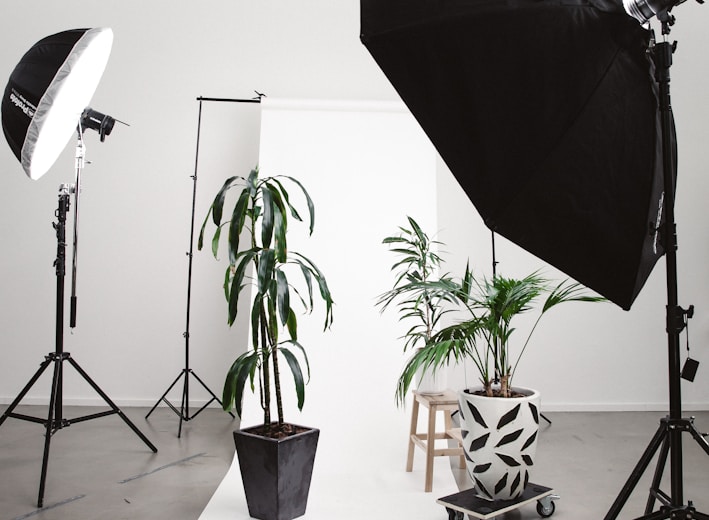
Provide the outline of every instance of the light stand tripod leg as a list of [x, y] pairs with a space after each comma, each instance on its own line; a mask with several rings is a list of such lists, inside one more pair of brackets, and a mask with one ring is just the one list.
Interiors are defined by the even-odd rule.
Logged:
[[615, 520], [635, 488], [657, 451], [664, 442], [666, 435], [666, 428], [664, 424], [661, 424], [624, 486], [603, 520]]
[[180, 412], [179, 415], [178, 434], [178, 438], [181, 438], [182, 426], [184, 421], [187, 413], [187, 420], [189, 420], [189, 369], [183, 369], [184, 378], [183, 391], [182, 395]]
[[670, 447], [668, 439], [666, 435], [663, 440], [659, 455], [655, 473], [652, 484], [651, 486], [645, 511], [645, 515], [651, 514], [654, 508], [655, 503], [659, 495], [666, 499], [660, 490], [660, 485], [669, 452]]
[[14, 410], [19, 404], [30, 389], [44, 372], [51, 362], [50, 356], [47, 356], [44, 361], [40, 365], [40, 367], [22, 390], [9, 406], [0, 418], [0, 424], [1, 426], [8, 417], [20, 418], [36, 422], [44, 422], [39, 419], [37, 419], [20, 414], [14, 413]]
[[45, 438], [43, 454], [43, 458], [37, 504], [39, 508], [43, 507], [43, 500], [45, 488], [48, 465], [51, 438], [54, 432], [55, 422], [56, 403], [59, 392], [59, 388], [61, 379], [62, 359], [59, 355], [54, 358], [54, 368], [51, 392], [47, 420], [45, 426]]
[[156, 408], [160, 402], [164, 400], [167, 404], [171, 404], [166, 400], [166, 396], [184, 374], [184, 369], [175, 379], [172, 383], [162, 395], [156, 402], [145, 417], [147, 419], [153, 412]]
[[158, 450], [147, 438], [130, 420], [122, 411], [94, 381], [89, 376], [78, 364], [72, 357], [66, 357], [70, 363], [90, 386], [98, 393], [111, 408], [133, 431], [155, 454]]
[[709, 443], [705, 437], [699, 432], [693, 424], [690, 425], [688, 430], [692, 436], [703, 450], [704, 450], [707, 455], [709, 455]]
[[[197, 375], [194, 371], [190, 370], [190, 372], [197, 380], [208, 393], [212, 396], [213, 400], [217, 401], [222, 408], [222, 402], [208, 387]], [[206, 405], [201, 409], [195, 413], [193, 417], [197, 415]], [[228, 412], [231, 417], [236, 418], [232, 412]]]

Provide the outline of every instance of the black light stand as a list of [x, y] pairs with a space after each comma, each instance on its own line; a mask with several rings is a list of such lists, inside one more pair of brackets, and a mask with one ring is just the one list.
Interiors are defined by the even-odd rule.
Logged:
[[[682, 309], [678, 304], [677, 259], [677, 236], [674, 212], [675, 200], [676, 164], [674, 154], [672, 112], [670, 100], [670, 70], [675, 44], [664, 42], [655, 44], [651, 51], [656, 67], [656, 78], [659, 85], [663, 157], [665, 221], [661, 231], [666, 253], [667, 305], [666, 318], [669, 358], [669, 415], [662, 419], [658, 429], [606, 516], [605, 520], [615, 520], [656, 453], [660, 451], [644, 515], [637, 518], [650, 520], [669, 519], [692, 519], [709, 520], [709, 515], [696, 511], [691, 501], [684, 503], [682, 445], [682, 434], [689, 434], [709, 456], [709, 443], [696, 429], [691, 418], [682, 418], [680, 351], [680, 335], [692, 313], [693, 307], [688, 310]], [[666, 493], [659, 488], [668, 456], [670, 460], [670, 494]], [[666, 11], [657, 16], [662, 23], [662, 32], [664, 37], [669, 34], [669, 27], [675, 19]], [[657, 500], [661, 505], [657, 511], [653, 511]]]
[[[191, 216], [190, 243], [188, 255], [188, 271], [186, 317], [186, 328], [183, 334], [185, 341], [185, 365], [180, 373], [147, 414], [146, 419], [150, 416], [160, 402], [164, 402], [173, 412], [179, 416], [178, 437], [180, 439], [183, 423], [192, 420], [197, 416], [210, 404], [215, 401], [222, 405], [221, 401], [197, 375], [190, 367], [190, 320], [192, 275], [196, 196], [198, 174], [199, 152], [201, 127], [202, 101], [259, 103], [264, 95], [257, 92], [258, 97], [251, 99], [212, 98], [198, 97], [199, 105], [196, 146], [195, 165], [194, 173], [191, 177], [193, 181]], [[212, 397], [200, 408], [191, 415], [189, 408], [189, 378], [191, 374]], [[183, 391], [179, 410], [167, 399], [167, 395], [182, 377], [183, 379]], [[235, 417], [230, 411], [231, 418]]]
[[[0, 418], [0, 426], [8, 417], [43, 424], [46, 429], [42, 466], [38, 498], [38, 507], [42, 508], [46, 479], [51, 437], [56, 432], [73, 424], [114, 414], [118, 414], [123, 420], [153, 452], [158, 452], [156, 448], [124, 414], [68, 353], [63, 351], [64, 321], [64, 291], [66, 247], [65, 232], [66, 215], [70, 206], [69, 198], [72, 187], [63, 183], [60, 187], [58, 208], [56, 212], [57, 222], [53, 225], [56, 231], [57, 243], [57, 257], [55, 262], [56, 276], [56, 336], [55, 351], [47, 355], [34, 375]], [[106, 411], [70, 419], [63, 418], [63, 362], [68, 362], [97, 393], [101, 396], [111, 409]], [[13, 412], [16, 407], [52, 362], [54, 367], [48, 414], [46, 419]]]

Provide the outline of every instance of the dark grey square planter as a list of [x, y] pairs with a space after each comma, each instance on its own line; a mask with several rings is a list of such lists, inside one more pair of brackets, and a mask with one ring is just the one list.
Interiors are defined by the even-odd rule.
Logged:
[[234, 432], [234, 439], [250, 516], [262, 520], [291, 520], [305, 514], [314, 461], [320, 431], [315, 428], [307, 428], [304, 432], [280, 439], [273, 439], [250, 433], [259, 427]]

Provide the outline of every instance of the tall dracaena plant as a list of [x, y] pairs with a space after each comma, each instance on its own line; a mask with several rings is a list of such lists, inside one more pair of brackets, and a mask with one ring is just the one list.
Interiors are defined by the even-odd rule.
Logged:
[[[298, 321], [291, 303], [298, 301], [306, 313], [312, 312], [314, 301], [314, 284], [325, 304], [324, 331], [329, 328], [333, 319], [333, 300], [324, 275], [311, 260], [287, 247], [288, 216], [303, 223], [302, 217], [293, 205], [285, 183], [291, 184], [298, 188], [307, 202], [309, 233], [312, 234], [314, 226], [314, 205], [304, 186], [296, 179], [286, 176], [259, 178], [259, 170], [257, 166], [247, 178], [236, 176], [228, 178], [217, 194], [201, 228], [197, 249], [203, 248], [205, 229], [211, 216], [216, 229], [212, 239], [212, 253], [218, 259], [218, 248], [223, 229], [228, 228], [227, 240], [229, 261], [224, 280], [224, 290], [228, 305], [228, 324], [232, 326], [239, 312], [240, 295], [253, 286], [254, 292], [250, 309], [251, 331], [251, 349], [239, 356], [233, 363], [226, 376], [222, 403], [225, 410], [235, 409], [241, 417], [243, 392], [248, 379], [253, 392], [257, 381], [266, 430], [271, 428], [271, 386], [275, 391], [279, 432], [284, 429], [280, 367], [281, 357], [285, 360], [293, 376], [299, 410], [303, 408], [306, 380], [310, 374], [308, 358], [305, 350], [298, 340]], [[229, 220], [223, 221], [224, 206], [227, 193], [234, 188], [241, 189]], [[292, 283], [292, 277], [300, 278], [303, 286], [299, 291]], [[241, 238], [245, 228], [248, 234], [248, 244], [243, 244]], [[305, 361], [305, 372], [296, 354]], [[284, 340], [280, 335], [283, 330], [286, 336]]]

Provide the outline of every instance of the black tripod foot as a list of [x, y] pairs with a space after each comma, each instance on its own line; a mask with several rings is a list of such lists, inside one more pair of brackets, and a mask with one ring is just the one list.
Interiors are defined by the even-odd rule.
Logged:
[[[671, 448], [673, 442], [681, 446], [681, 440], [679, 436], [683, 433], [689, 433], [705, 452], [709, 456], [709, 443], [696, 429], [693, 423], [693, 418], [673, 419], [666, 417], [661, 420], [660, 426], [606, 516], [603, 520], [615, 520], [634, 490], [656, 453], [660, 450], [657, 465], [650, 490], [645, 512], [643, 516], [636, 518], [636, 520], [655, 520], [664, 519], [709, 520], [709, 515], [695, 510], [691, 500], [686, 504], [660, 489], [660, 484]], [[662, 504], [657, 511], [653, 511], [657, 500]]]
[[[202, 380], [197, 375], [192, 369], [184, 368], [167, 389], [157, 401], [146, 415], [146, 420], [152, 414], [160, 402], [164, 402], [175, 414], [179, 416], [178, 437], [180, 439], [183, 422], [188, 422], [196, 417], [213, 402], [216, 401], [222, 408], [222, 402]], [[201, 386], [210, 394], [211, 398], [195, 412], [190, 415], [189, 406], [189, 375], [194, 377]], [[175, 407], [167, 398], [167, 395], [178, 382], [182, 378], [184, 378], [183, 385], [183, 390], [180, 408]], [[233, 413], [229, 412], [232, 418], [236, 418]]]

